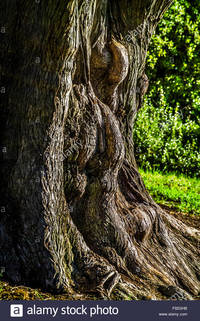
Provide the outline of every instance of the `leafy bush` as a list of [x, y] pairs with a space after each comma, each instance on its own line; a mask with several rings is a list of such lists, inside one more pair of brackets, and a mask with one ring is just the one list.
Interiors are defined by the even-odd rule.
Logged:
[[139, 113], [136, 122], [134, 132], [134, 138], [136, 149], [136, 158], [140, 166], [150, 169], [159, 169], [167, 171], [177, 171], [196, 176], [200, 175], [200, 81], [199, 77], [200, 69], [200, 4], [199, 0], [190, 2], [183, 0], [175, 0], [174, 4], [166, 14], [159, 26], [156, 33], [153, 37], [147, 60], [147, 73], [150, 80], [150, 89], [143, 108]]

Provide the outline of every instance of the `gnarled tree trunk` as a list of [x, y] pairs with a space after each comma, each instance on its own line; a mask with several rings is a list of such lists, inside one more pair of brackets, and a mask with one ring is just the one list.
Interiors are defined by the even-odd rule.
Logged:
[[199, 231], [188, 227], [162, 211], [149, 195], [138, 172], [134, 156], [132, 133], [135, 117], [147, 88], [148, 83], [144, 70], [149, 42], [157, 24], [172, 0], [71, 0], [67, 2], [62, 0], [41, 1], [1, 0], [5, 31], [2, 35], [2, 54], [4, 58], [2, 66], [4, 103], [1, 112], [2, 118], [1, 133], [2, 158], [1, 167], [1, 209], [0, 241], [1, 246], [0, 265], [5, 267], [5, 276], [16, 283], [24, 283], [42, 287], [54, 291], [76, 287], [83, 291], [96, 291], [109, 298], [115, 287], [123, 298], [147, 298], [150, 290], [155, 298], [171, 296], [177, 290], [189, 298], [189, 294], [198, 295], [200, 285], [199, 251], [196, 245], [200, 237]]

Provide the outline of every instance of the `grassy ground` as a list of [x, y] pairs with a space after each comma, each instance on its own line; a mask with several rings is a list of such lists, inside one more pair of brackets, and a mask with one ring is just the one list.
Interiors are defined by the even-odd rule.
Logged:
[[174, 173], [168, 173], [168, 174], [155, 171], [151, 172], [140, 169], [141, 174], [145, 183], [147, 189], [157, 203], [176, 209], [181, 212], [192, 214], [200, 214], [200, 179], [194, 178], [190, 178], [183, 175], [178, 175]]
[[23, 285], [16, 285], [12, 284], [5, 280], [4, 280], [3, 276], [0, 276], [0, 301], [3, 300], [94, 300], [97, 298], [93, 295], [86, 294], [80, 293], [75, 293], [71, 292], [71, 293], [67, 292], [62, 294], [54, 294], [45, 292], [40, 289], [38, 289], [27, 287]]

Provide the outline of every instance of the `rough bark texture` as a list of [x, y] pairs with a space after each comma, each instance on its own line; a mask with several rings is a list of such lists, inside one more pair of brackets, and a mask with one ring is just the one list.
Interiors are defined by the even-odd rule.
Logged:
[[2, 82], [6, 92], [1, 94], [3, 99], [1, 133], [2, 158], [1, 165], [1, 188], [0, 265], [5, 267], [5, 276], [14, 282], [35, 285], [54, 291], [77, 289], [84, 291], [95, 291], [106, 297], [133, 298], [155, 298], [166, 298], [178, 292], [188, 298], [198, 294], [200, 287], [199, 253], [197, 243], [200, 238], [200, 232], [185, 225], [161, 210], [147, 193], [135, 163], [132, 133], [135, 117], [147, 88], [148, 81], [144, 72], [146, 54], [151, 36], [163, 14], [172, 1], [164, 0], [71, 0], [67, 1], [59, 0], [40, 1], [5, 0], [1, 1], [5, 31], [2, 35]]

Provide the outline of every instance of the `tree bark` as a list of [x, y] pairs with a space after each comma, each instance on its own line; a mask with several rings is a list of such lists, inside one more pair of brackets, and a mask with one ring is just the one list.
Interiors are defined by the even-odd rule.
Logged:
[[3, 99], [1, 133], [2, 158], [1, 165], [1, 184], [0, 265], [5, 267], [5, 277], [16, 283], [24, 283], [54, 291], [77, 289], [84, 291], [95, 291], [108, 298], [120, 293], [122, 298], [147, 298], [150, 290], [156, 298], [169, 296], [169, 285], [173, 293], [181, 292], [188, 298], [199, 293], [200, 282], [199, 251], [197, 245], [200, 238], [200, 232], [186, 226], [166, 213], [155, 203], [146, 190], [138, 171], [134, 156], [132, 133], [135, 118], [148, 84], [144, 69], [149, 42], [158, 22], [172, 1], [166, 0], [109, 0], [70, 0], [66, 3], [62, 0], [41, 1], [3, 0], [1, 4], [5, 29], [2, 35], [2, 83], [5, 88], [1, 94]]

